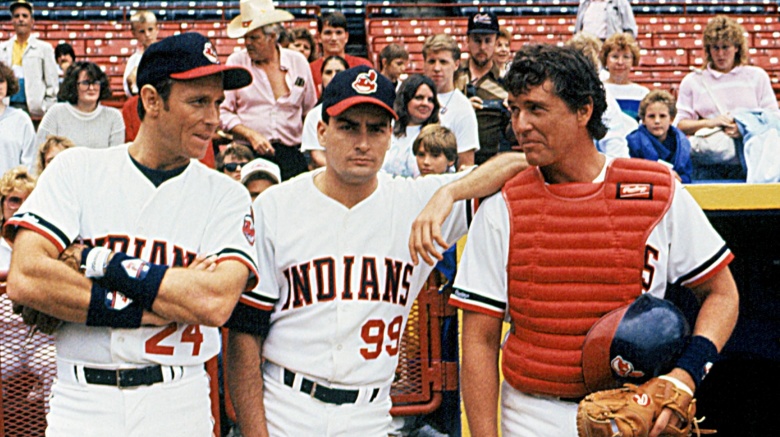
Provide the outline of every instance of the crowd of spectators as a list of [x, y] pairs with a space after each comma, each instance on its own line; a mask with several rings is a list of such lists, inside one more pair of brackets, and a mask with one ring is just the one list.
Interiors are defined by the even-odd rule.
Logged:
[[[590, 58], [608, 94], [603, 120], [608, 133], [593, 146], [608, 156], [642, 158], [666, 163], [684, 183], [715, 180], [777, 182], [780, 174], [766, 171], [778, 166], [776, 157], [765, 160], [750, 159], [764, 148], [766, 135], [761, 126], [780, 126], [780, 111], [767, 72], [750, 64], [745, 30], [732, 18], [717, 15], [702, 29], [706, 64], [682, 79], [677, 99], [666, 90], [651, 90], [632, 82], [632, 69], [641, 61], [636, 24], [628, 1], [585, 1], [581, 2], [575, 28], [577, 32], [568, 43]], [[226, 92], [218, 112], [221, 129], [230, 141], [219, 148], [215, 161], [215, 169], [245, 185], [254, 198], [268, 187], [325, 164], [317, 129], [322, 118], [320, 97], [335, 75], [357, 65], [375, 66], [367, 59], [347, 54], [348, 31], [346, 18], [338, 11], [318, 17], [317, 39], [305, 28], [286, 29], [281, 23], [292, 20], [292, 15], [280, 9], [271, 14], [245, 9], [226, 28], [230, 38], [242, 38], [245, 46], [228, 57], [227, 64], [244, 66], [254, 78], [250, 87]], [[122, 83], [128, 101], [122, 112], [100, 103], [111, 97], [109, 79], [98, 64], [81, 60], [68, 43], [55, 48], [33, 36], [33, 4], [20, 0], [10, 5], [15, 35], [0, 45], [0, 175], [0, 197], [4, 220], [21, 205], [35, 185], [35, 180], [57, 154], [71, 147], [109, 148], [134, 139], [138, 127], [136, 71], [145, 49], [156, 42], [159, 29], [153, 12], [139, 11], [130, 18], [130, 26], [139, 48], [128, 60]], [[395, 125], [382, 170], [397, 176], [414, 177], [451, 172], [482, 163], [499, 152], [522, 149], [511, 129], [503, 78], [512, 59], [512, 35], [490, 11], [470, 15], [467, 30], [467, 57], [451, 34], [430, 35], [423, 43], [423, 74], [406, 74], [410, 56], [403, 44], [388, 44], [379, 55], [375, 73], [384, 75], [396, 85]], [[716, 137], [732, 154], [719, 161], [706, 153]], [[0, 264], [7, 263], [11, 249], [0, 239]]]

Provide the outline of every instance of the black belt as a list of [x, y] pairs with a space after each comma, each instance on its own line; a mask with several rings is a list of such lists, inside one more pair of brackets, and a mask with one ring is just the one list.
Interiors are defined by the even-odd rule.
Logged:
[[[326, 387], [318, 384], [304, 377], [301, 377], [300, 391], [309, 395], [316, 399], [326, 403], [341, 405], [342, 404], [351, 404], [356, 402], [359, 394], [359, 390], [337, 389]], [[285, 368], [284, 371], [284, 384], [290, 387], [294, 387], [295, 373]], [[369, 402], [373, 402], [379, 393], [379, 388], [374, 388]]]
[[153, 385], [153, 384], [163, 382], [163, 376], [161, 366], [158, 365], [135, 369], [126, 369], [114, 370], [104, 369], [84, 368], [85, 381], [90, 384], [114, 386], [115, 387], [124, 388]]

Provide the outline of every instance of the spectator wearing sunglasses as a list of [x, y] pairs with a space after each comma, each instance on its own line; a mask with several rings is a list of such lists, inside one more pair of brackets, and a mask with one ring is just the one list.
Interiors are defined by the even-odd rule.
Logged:
[[240, 182], [242, 168], [254, 158], [254, 154], [250, 148], [241, 144], [231, 143], [218, 154], [215, 160], [217, 170], [229, 176], [235, 180]]
[[101, 105], [101, 101], [111, 97], [110, 85], [106, 75], [99, 66], [91, 62], [76, 62], [69, 70], [60, 88], [58, 96], [59, 102], [47, 111], [39, 126], [35, 144], [42, 144], [49, 135], [63, 136], [73, 141], [77, 147], [103, 148], [123, 144], [125, 139], [125, 126], [121, 113], [118, 109]]
[[[31, 174], [26, 166], [17, 166], [7, 171], [0, 179], [0, 207], [2, 210], [2, 215], [0, 227], [16, 212], [27, 198], [35, 186], [36, 178]], [[10, 264], [11, 252], [11, 248], [4, 238], [0, 238], [0, 271], [7, 271]]]

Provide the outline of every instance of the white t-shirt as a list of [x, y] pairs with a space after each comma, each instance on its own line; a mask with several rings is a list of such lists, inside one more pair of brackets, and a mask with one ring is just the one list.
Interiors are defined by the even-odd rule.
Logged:
[[301, 143], [301, 151], [324, 150], [324, 149], [319, 142], [317, 132], [317, 125], [322, 119], [322, 105], [318, 104], [307, 113], [304, 120]]
[[639, 105], [643, 98], [649, 93], [649, 89], [641, 85], [635, 83], [623, 84], [616, 84], [604, 82], [605, 87], [611, 95], [615, 98], [623, 112], [636, 120], [639, 120]]
[[413, 151], [413, 144], [420, 132], [422, 126], [419, 125], [415, 126], [407, 126], [406, 131], [406, 135], [402, 137], [392, 136], [391, 144], [390, 148], [386, 154], [382, 169], [384, 171], [395, 176], [412, 177], [416, 177], [420, 175], [419, 169]]
[[479, 149], [478, 125], [476, 115], [470, 101], [463, 93], [457, 90], [446, 93], [438, 94], [438, 100], [440, 104], [440, 124], [445, 127], [451, 130], [457, 139], [457, 147], [458, 153], [466, 152], [471, 150], [475, 151]]

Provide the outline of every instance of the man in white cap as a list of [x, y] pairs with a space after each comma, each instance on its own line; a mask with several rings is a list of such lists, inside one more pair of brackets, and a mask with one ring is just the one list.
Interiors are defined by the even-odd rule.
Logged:
[[262, 158], [257, 158], [244, 166], [241, 170], [240, 181], [248, 190], [253, 201], [264, 191], [272, 186], [281, 182], [280, 168], [275, 164]]
[[308, 170], [306, 159], [300, 151], [301, 136], [304, 116], [316, 105], [316, 94], [309, 66], [305, 57], [298, 52], [280, 47], [276, 41], [282, 26], [278, 23], [293, 20], [293, 15], [285, 11], [275, 9], [271, 0], [241, 0], [240, 5], [240, 15], [230, 22], [227, 33], [230, 38], [244, 38], [246, 49], [232, 54], [227, 61], [227, 65], [238, 65], [247, 68], [254, 78], [251, 86], [238, 90], [225, 92], [226, 98], [221, 107], [221, 122], [223, 129], [245, 139], [255, 152], [279, 165], [282, 179], [285, 180]]

